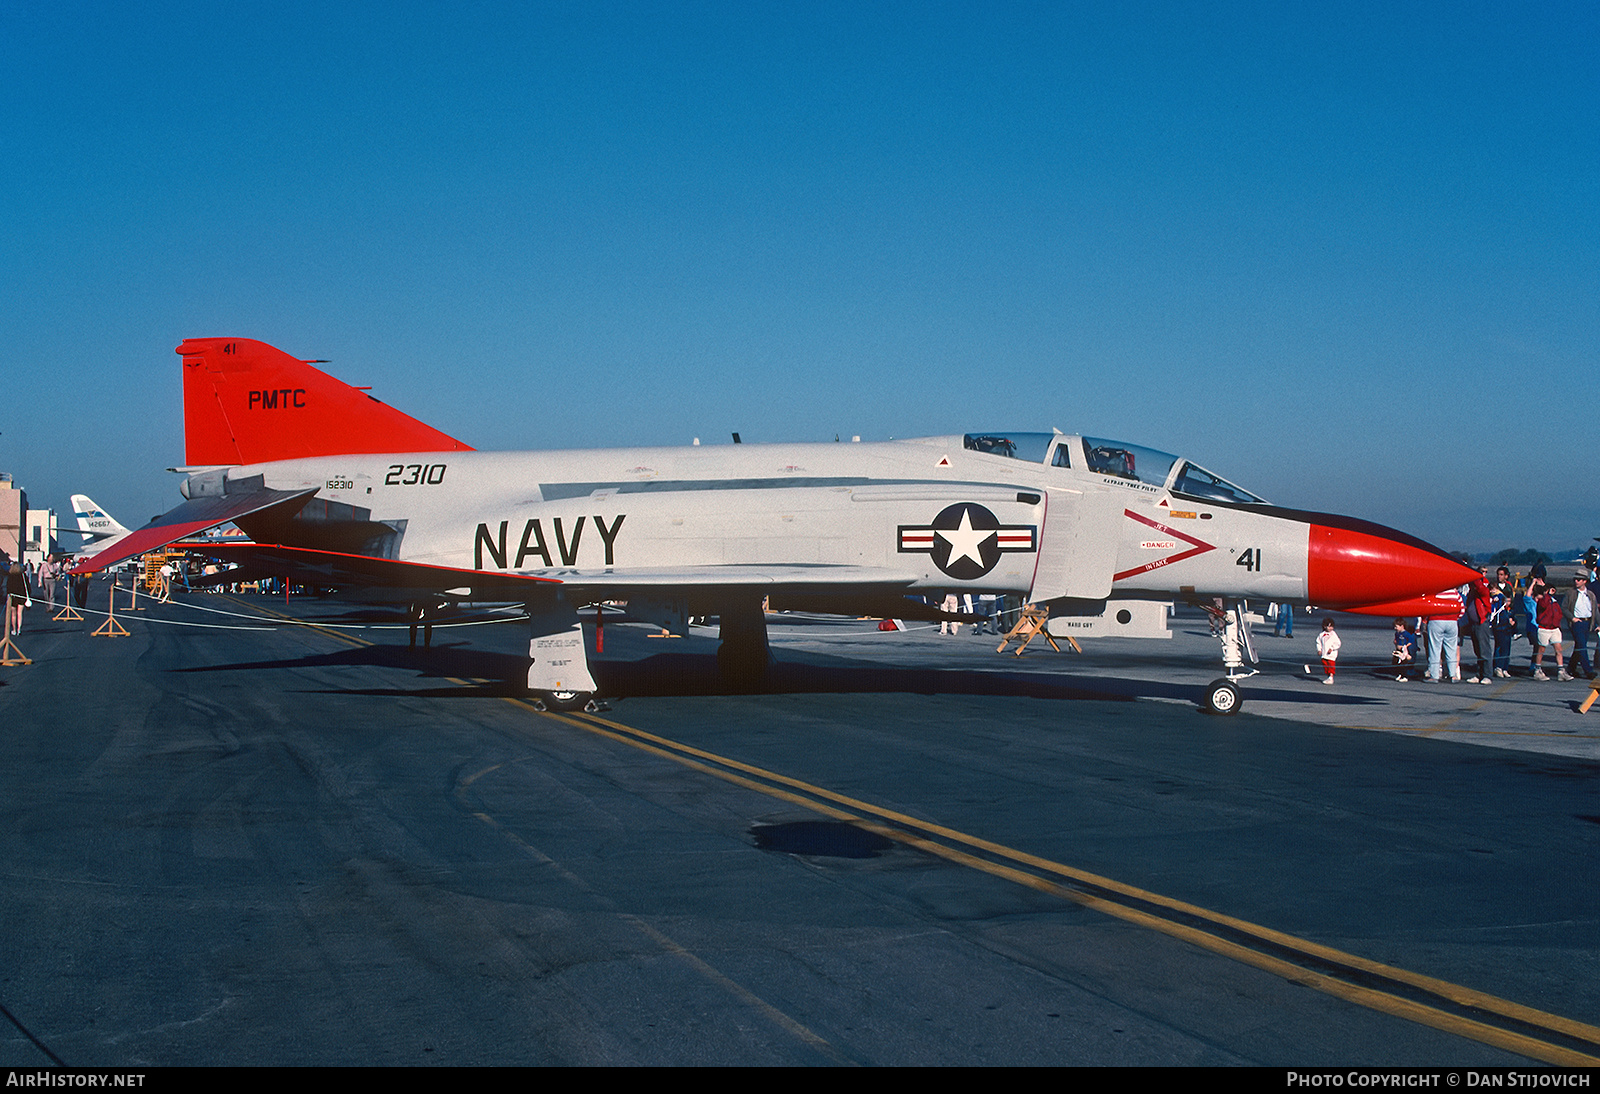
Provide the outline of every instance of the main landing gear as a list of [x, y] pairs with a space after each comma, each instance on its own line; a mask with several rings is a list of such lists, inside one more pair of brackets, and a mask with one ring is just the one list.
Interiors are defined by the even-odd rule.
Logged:
[[1243, 706], [1243, 696], [1237, 682], [1257, 674], [1258, 669], [1245, 669], [1245, 656], [1253, 663], [1258, 660], [1251, 638], [1245, 604], [1241, 601], [1230, 610], [1212, 605], [1201, 605], [1221, 627], [1219, 636], [1226, 675], [1211, 682], [1202, 693], [1200, 704], [1203, 710], [1216, 715], [1233, 715]]
[[528, 689], [545, 709], [563, 711], [588, 710], [595, 701], [596, 684], [589, 670], [582, 629], [575, 612], [563, 604], [552, 610], [537, 611], [530, 605], [529, 612], [532, 628], [529, 649]]
[[591, 692], [565, 691], [545, 691], [537, 693], [536, 703], [546, 710], [561, 712], [578, 712], [588, 710], [595, 702], [595, 695]]
[[[596, 697], [597, 686], [590, 671], [582, 627], [575, 612], [563, 603], [541, 609], [530, 606], [531, 630], [527, 687], [541, 709], [566, 712], [602, 710]], [[771, 660], [765, 610], [759, 598], [720, 605], [720, 645], [716, 656], [723, 685], [731, 692], [757, 692], [766, 681]], [[596, 648], [601, 646], [600, 631], [597, 625]]]
[[720, 643], [717, 654], [718, 669], [724, 684], [733, 692], [750, 692], [758, 690], [765, 681], [771, 661], [765, 613], [760, 600], [724, 607], [720, 613]]

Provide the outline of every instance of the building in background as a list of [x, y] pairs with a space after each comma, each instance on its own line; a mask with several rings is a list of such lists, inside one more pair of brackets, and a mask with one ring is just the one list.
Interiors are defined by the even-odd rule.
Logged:
[[26, 509], [24, 557], [37, 568], [47, 556], [55, 554], [59, 550], [57, 532], [57, 518], [54, 509]]
[[0, 472], [0, 550], [8, 561], [21, 561], [24, 539], [25, 516], [27, 512], [26, 494], [13, 481], [10, 473]]

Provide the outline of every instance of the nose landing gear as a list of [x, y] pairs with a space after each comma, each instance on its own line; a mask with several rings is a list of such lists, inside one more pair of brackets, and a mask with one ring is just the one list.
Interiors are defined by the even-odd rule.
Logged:
[[1237, 682], [1257, 674], [1259, 670], [1245, 667], [1245, 657], [1253, 663], [1259, 660], [1254, 649], [1246, 616], [1247, 605], [1241, 601], [1230, 610], [1213, 605], [1203, 605], [1212, 618], [1222, 626], [1219, 636], [1226, 675], [1213, 681], [1205, 689], [1199, 702], [1203, 710], [1218, 715], [1233, 715], [1243, 706], [1243, 697]]

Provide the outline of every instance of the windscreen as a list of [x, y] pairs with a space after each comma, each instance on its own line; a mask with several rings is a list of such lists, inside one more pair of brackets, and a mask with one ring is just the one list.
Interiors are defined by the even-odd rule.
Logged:
[[1264, 500], [1186, 460], [1172, 487], [1174, 492], [1198, 498], [1247, 504], [1265, 504]]

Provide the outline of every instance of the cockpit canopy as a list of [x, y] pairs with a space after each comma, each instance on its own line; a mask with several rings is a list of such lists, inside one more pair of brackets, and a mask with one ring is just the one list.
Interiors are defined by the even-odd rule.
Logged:
[[964, 438], [965, 449], [1021, 460], [1032, 463], [1043, 463], [1051, 443], [1057, 439], [1057, 434], [1030, 432], [1026, 433], [1008, 432], [1007, 433], [967, 434]]
[[1227, 502], [1237, 504], [1266, 504], [1265, 500], [1184, 459], [1145, 447], [1113, 440], [1051, 433], [1025, 432], [966, 433], [963, 444], [967, 450], [1058, 467], [1077, 467], [1098, 475], [1139, 482], [1199, 500]]

